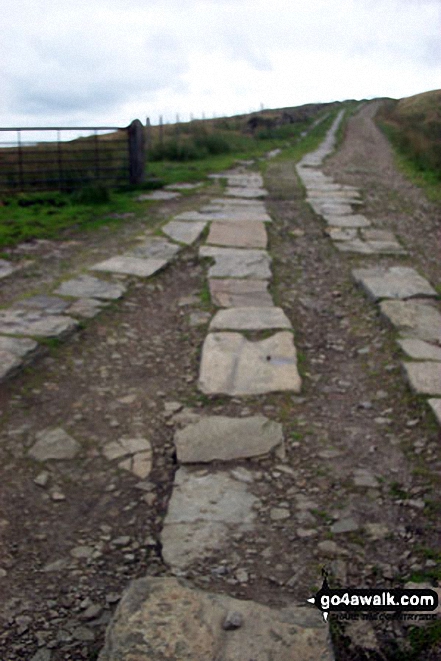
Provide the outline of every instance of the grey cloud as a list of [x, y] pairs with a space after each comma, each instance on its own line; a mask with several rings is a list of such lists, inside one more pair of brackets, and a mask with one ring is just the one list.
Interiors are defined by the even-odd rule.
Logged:
[[35, 56], [30, 66], [18, 72], [4, 71], [4, 77], [11, 90], [8, 106], [11, 112], [38, 114], [84, 112], [98, 110], [110, 112], [114, 108], [137, 97], [167, 88], [174, 91], [186, 91], [186, 85], [180, 77], [188, 68], [187, 59], [183, 54], [178, 40], [167, 34], [148, 34], [134, 52], [125, 44], [110, 44], [105, 40], [93, 40], [90, 35], [85, 41], [78, 32], [74, 32], [68, 41], [55, 37], [51, 39], [33, 39], [32, 45]]

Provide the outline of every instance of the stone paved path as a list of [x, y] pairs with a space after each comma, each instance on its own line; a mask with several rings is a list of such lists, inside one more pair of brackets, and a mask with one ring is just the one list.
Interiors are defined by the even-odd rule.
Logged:
[[[74, 582], [85, 582], [80, 562], [101, 572], [109, 547], [121, 550], [124, 576], [142, 552], [156, 548], [165, 569], [162, 576], [141, 578], [130, 584], [109, 627], [99, 661], [163, 659], [242, 661], [252, 655], [253, 661], [333, 661], [328, 628], [317, 610], [296, 600], [301, 574], [328, 561], [341, 584], [346, 585], [349, 568], [371, 561], [360, 546], [387, 545], [391, 531], [378, 514], [388, 503], [389, 478], [400, 478], [405, 466], [392, 433], [383, 435], [390, 469], [375, 474], [365, 466], [366, 455], [376, 456], [379, 430], [391, 424], [392, 407], [376, 414], [368, 435], [360, 418], [388, 395], [377, 388], [374, 402], [362, 400], [345, 413], [344, 440], [332, 438], [340, 411], [337, 405], [351, 384], [340, 377], [323, 386], [325, 411], [307, 421], [303, 414], [307, 402], [299, 372], [297, 316], [286, 314], [285, 297], [273, 299], [273, 273], [278, 256], [267, 253], [269, 216], [265, 203], [266, 194], [261, 176], [242, 166], [221, 175], [228, 183], [225, 196], [215, 198], [196, 211], [187, 211], [168, 219], [161, 229], [166, 238], [140, 235], [137, 246], [88, 265], [83, 271], [57, 285], [51, 296], [36, 296], [1, 312], [0, 355], [4, 379], [38, 354], [37, 329], [46, 338], [75, 332], [80, 318], [98, 316], [104, 307], [128, 294], [131, 285], [145, 291], [167, 275], [166, 267], [205, 232], [205, 244], [199, 248], [199, 269], [205, 269], [209, 310], [190, 313], [189, 327], [201, 325], [206, 338], [193, 346], [199, 357], [198, 395], [186, 405], [185, 383], [178, 400], [161, 403], [159, 446], [152, 427], [156, 416], [145, 368], [146, 352], [155, 358], [163, 334], [167, 357], [160, 367], [172, 373], [171, 346], [178, 337], [162, 327], [150, 347], [143, 317], [141, 329], [132, 328], [124, 316], [125, 335], [118, 341], [105, 328], [104, 354], [113, 360], [104, 362], [96, 384], [99, 397], [105, 396], [130, 341], [137, 346], [128, 368], [131, 388], [127, 392], [111, 393], [111, 401], [85, 414], [108, 419], [109, 427], [98, 439], [82, 421], [81, 392], [76, 393], [72, 418], [69, 394], [68, 421], [44, 422], [40, 431], [11, 429], [12, 452], [22, 452], [26, 462], [40, 466], [32, 484], [53, 504], [65, 503], [66, 495], [56, 481], [64, 471], [70, 481], [73, 462], [84, 460], [84, 486], [86, 490], [93, 462], [103, 462], [99, 507], [121, 510], [123, 480], [137, 494], [121, 511], [125, 521], [135, 521], [138, 505], [143, 504], [140, 542], [111, 532], [112, 526], [101, 525], [97, 544], [88, 543], [85, 535], [69, 552], [69, 558], [51, 559], [38, 571], [48, 578], [73, 569]], [[380, 229], [363, 214], [363, 200], [355, 187], [338, 185], [321, 171], [324, 157], [332, 151], [337, 122], [320, 148], [297, 165], [311, 206], [326, 223], [324, 240], [343, 262], [353, 253], [359, 261], [353, 271], [353, 288], [359, 287], [397, 331], [397, 346], [409, 357], [402, 369], [412, 388], [423, 396], [441, 421], [441, 329], [436, 290], [412, 265], [392, 233]], [[59, 634], [61, 642], [94, 640], [93, 626], [103, 626], [100, 607], [79, 596], [75, 611]], [[222, 579], [220, 591], [266, 581], [273, 587], [271, 607], [241, 599], [199, 588], [212, 577]], [[408, 543], [410, 523], [416, 524], [425, 505], [417, 485], [408, 499], [393, 505], [398, 522], [393, 532]], [[155, 483], [163, 486], [164, 454], [176, 456], [171, 498], [163, 498], [155, 511]], [[322, 304], [311, 296], [302, 298], [301, 306], [314, 312], [312, 326], [326, 320]], [[40, 631], [36, 661], [52, 660], [44, 630]], [[331, 291], [329, 305], [344, 330], [346, 324], [339, 307], [340, 291]], [[181, 297], [177, 305], [183, 318], [195, 302], [194, 294]], [[340, 336], [326, 339], [338, 359], [345, 351]], [[145, 535], [146, 521], [156, 512], [156, 540]], [[355, 465], [346, 446], [360, 443], [366, 444]], [[393, 578], [393, 568], [385, 564], [371, 568], [386, 580]], [[145, 298], [127, 302], [125, 312], [145, 305]], [[310, 365], [324, 364], [320, 345]], [[295, 436], [288, 437], [285, 428], [295, 418]], [[124, 426], [114, 411], [129, 410]], [[26, 631], [27, 620], [19, 617], [13, 622]], [[304, 374], [304, 383], [308, 384], [321, 374]], [[384, 265], [385, 256], [397, 256], [397, 263]], [[18, 441], [23, 433], [32, 440], [21, 447]], [[410, 552], [405, 550], [397, 562], [406, 562]], [[107, 603], [116, 603], [119, 597], [109, 593]], [[70, 433], [75, 421], [83, 433]], [[146, 408], [148, 425], [138, 412]], [[278, 562], [278, 546], [284, 543], [284, 549]], [[276, 598], [283, 592], [284, 607]]]
[[[381, 301], [380, 307], [383, 314], [399, 333], [398, 343], [406, 355], [419, 363], [403, 362], [403, 369], [412, 389], [418, 394], [441, 396], [441, 365], [437, 352], [441, 322], [441, 316], [434, 301], [440, 297], [429, 282], [410, 266], [383, 267], [379, 265], [374, 267], [353, 270], [353, 278], [375, 302]], [[297, 171], [306, 188], [308, 201], [315, 212], [323, 218], [327, 224], [326, 232], [339, 251], [367, 255], [407, 255], [406, 251], [398, 242], [393, 233], [372, 227], [372, 223], [358, 211], [362, 201], [356, 188], [337, 184], [319, 169], [324, 160], [334, 150], [337, 131], [344, 114], [340, 113], [335, 120], [325, 140], [316, 151], [304, 157], [297, 166]], [[424, 342], [425, 351], [431, 355], [430, 361], [424, 361], [420, 351], [415, 353], [414, 347], [400, 341], [409, 337]], [[441, 425], [440, 401], [429, 398], [428, 403]]]

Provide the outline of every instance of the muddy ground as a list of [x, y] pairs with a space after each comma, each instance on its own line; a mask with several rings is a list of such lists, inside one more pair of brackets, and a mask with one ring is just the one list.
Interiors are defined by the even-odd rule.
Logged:
[[[207, 327], [193, 313], [212, 310], [207, 302], [206, 266], [197, 260], [197, 246], [185, 249], [170, 267], [147, 282], [132, 280], [128, 294], [60, 346], [53, 346], [27, 370], [0, 388], [0, 583], [0, 660], [60, 661], [96, 658], [111, 614], [129, 580], [146, 574], [167, 575], [158, 540], [176, 468], [172, 434], [179, 422], [169, 412], [177, 408], [238, 415], [260, 412], [284, 424], [287, 456], [237, 462], [258, 469], [258, 479], [249, 487], [262, 500], [255, 534], [232, 539], [228, 551], [191, 566], [187, 574], [197, 586], [271, 604], [304, 603], [321, 584], [321, 569], [328, 569], [332, 587], [398, 586], [415, 577], [434, 583], [441, 544], [439, 527], [441, 451], [439, 429], [425, 402], [412, 394], [404, 380], [393, 332], [351, 280], [351, 268], [377, 263], [413, 265], [435, 285], [440, 283], [439, 249], [434, 238], [441, 225], [441, 212], [396, 171], [388, 143], [372, 124], [373, 103], [350, 120], [343, 145], [326, 164], [325, 172], [362, 190], [365, 214], [381, 227], [393, 230], [411, 254], [405, 258], [353, 256], [339, 253], [324, 233], [324, 225], [305, 202], [293, 162], [282, 159], [269, 162], [266, 172], [267, 206], [274, 220], [269, 231], [274, 278], [272, 292], [292, 322], [304, 386], [301, 396], [283, 394], [235, 399], [202, 396], [197, 387], [199, 359]], [[214, 185], [202, 194], [150, 209], [146, 221], [129, 219], [123, 227], [68, 238], [63, 265], [47, 243], [47, 259], [35, 258], [34, 275], [19, 274], [1, 284], [2, 304], [46, 285], [77, 264], [112, 255], [142, 227], [154, 227], [164, 217], [204, 202], [219, 192]], [[337, 660], [392, 658], [397, 646], [408, 646], [412, 636], [400, 622], [343, 626], [333, 622]], [[141, 481], [102, 456], [103, 444], [129, 435], [149, 438], [154, 449], [153, 470], [147, 481]], [[84, 445], [79, 459], [39, 464], [26, 455], [37, 433], [49, 427], [61, 427]], [[271, 521], [269, 511], [300, 495], [315, 507], [288, 520]], [[353, 532], [331, 534], [331, 523], [349, 519], [355, 523]], [[373, 487], [354, 486], [355, 470], [364, 469], [372, 478]], [[440, 646], [420, 658], [441, 659]], [[327, 551], [319, 543], [335, 541]]]

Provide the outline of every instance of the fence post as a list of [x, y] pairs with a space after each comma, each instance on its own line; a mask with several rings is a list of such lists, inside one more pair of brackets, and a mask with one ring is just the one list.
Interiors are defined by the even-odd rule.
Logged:
[[138, 184], [143, 182], [145, 177], [145, 157], [144, 134], [143, 124], [137, 119], [128, 126], [129, 154], [129, 168], [130, 184]]

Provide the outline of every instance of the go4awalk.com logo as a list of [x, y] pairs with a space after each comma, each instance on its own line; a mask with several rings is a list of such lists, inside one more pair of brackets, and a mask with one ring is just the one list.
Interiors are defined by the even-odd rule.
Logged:
[[326, 571], [322, 571], [324, 578], [323, 585], [313, 598], [306, 600], [322, 611], [324, 620], [327, 621], [330, 612], [336, 612], [361, 613], [366, 612], [421, 613], [434, 612], [438, 606], [438, 595], [435, 590], [425, 589], [331, 589], [328, 583]]

